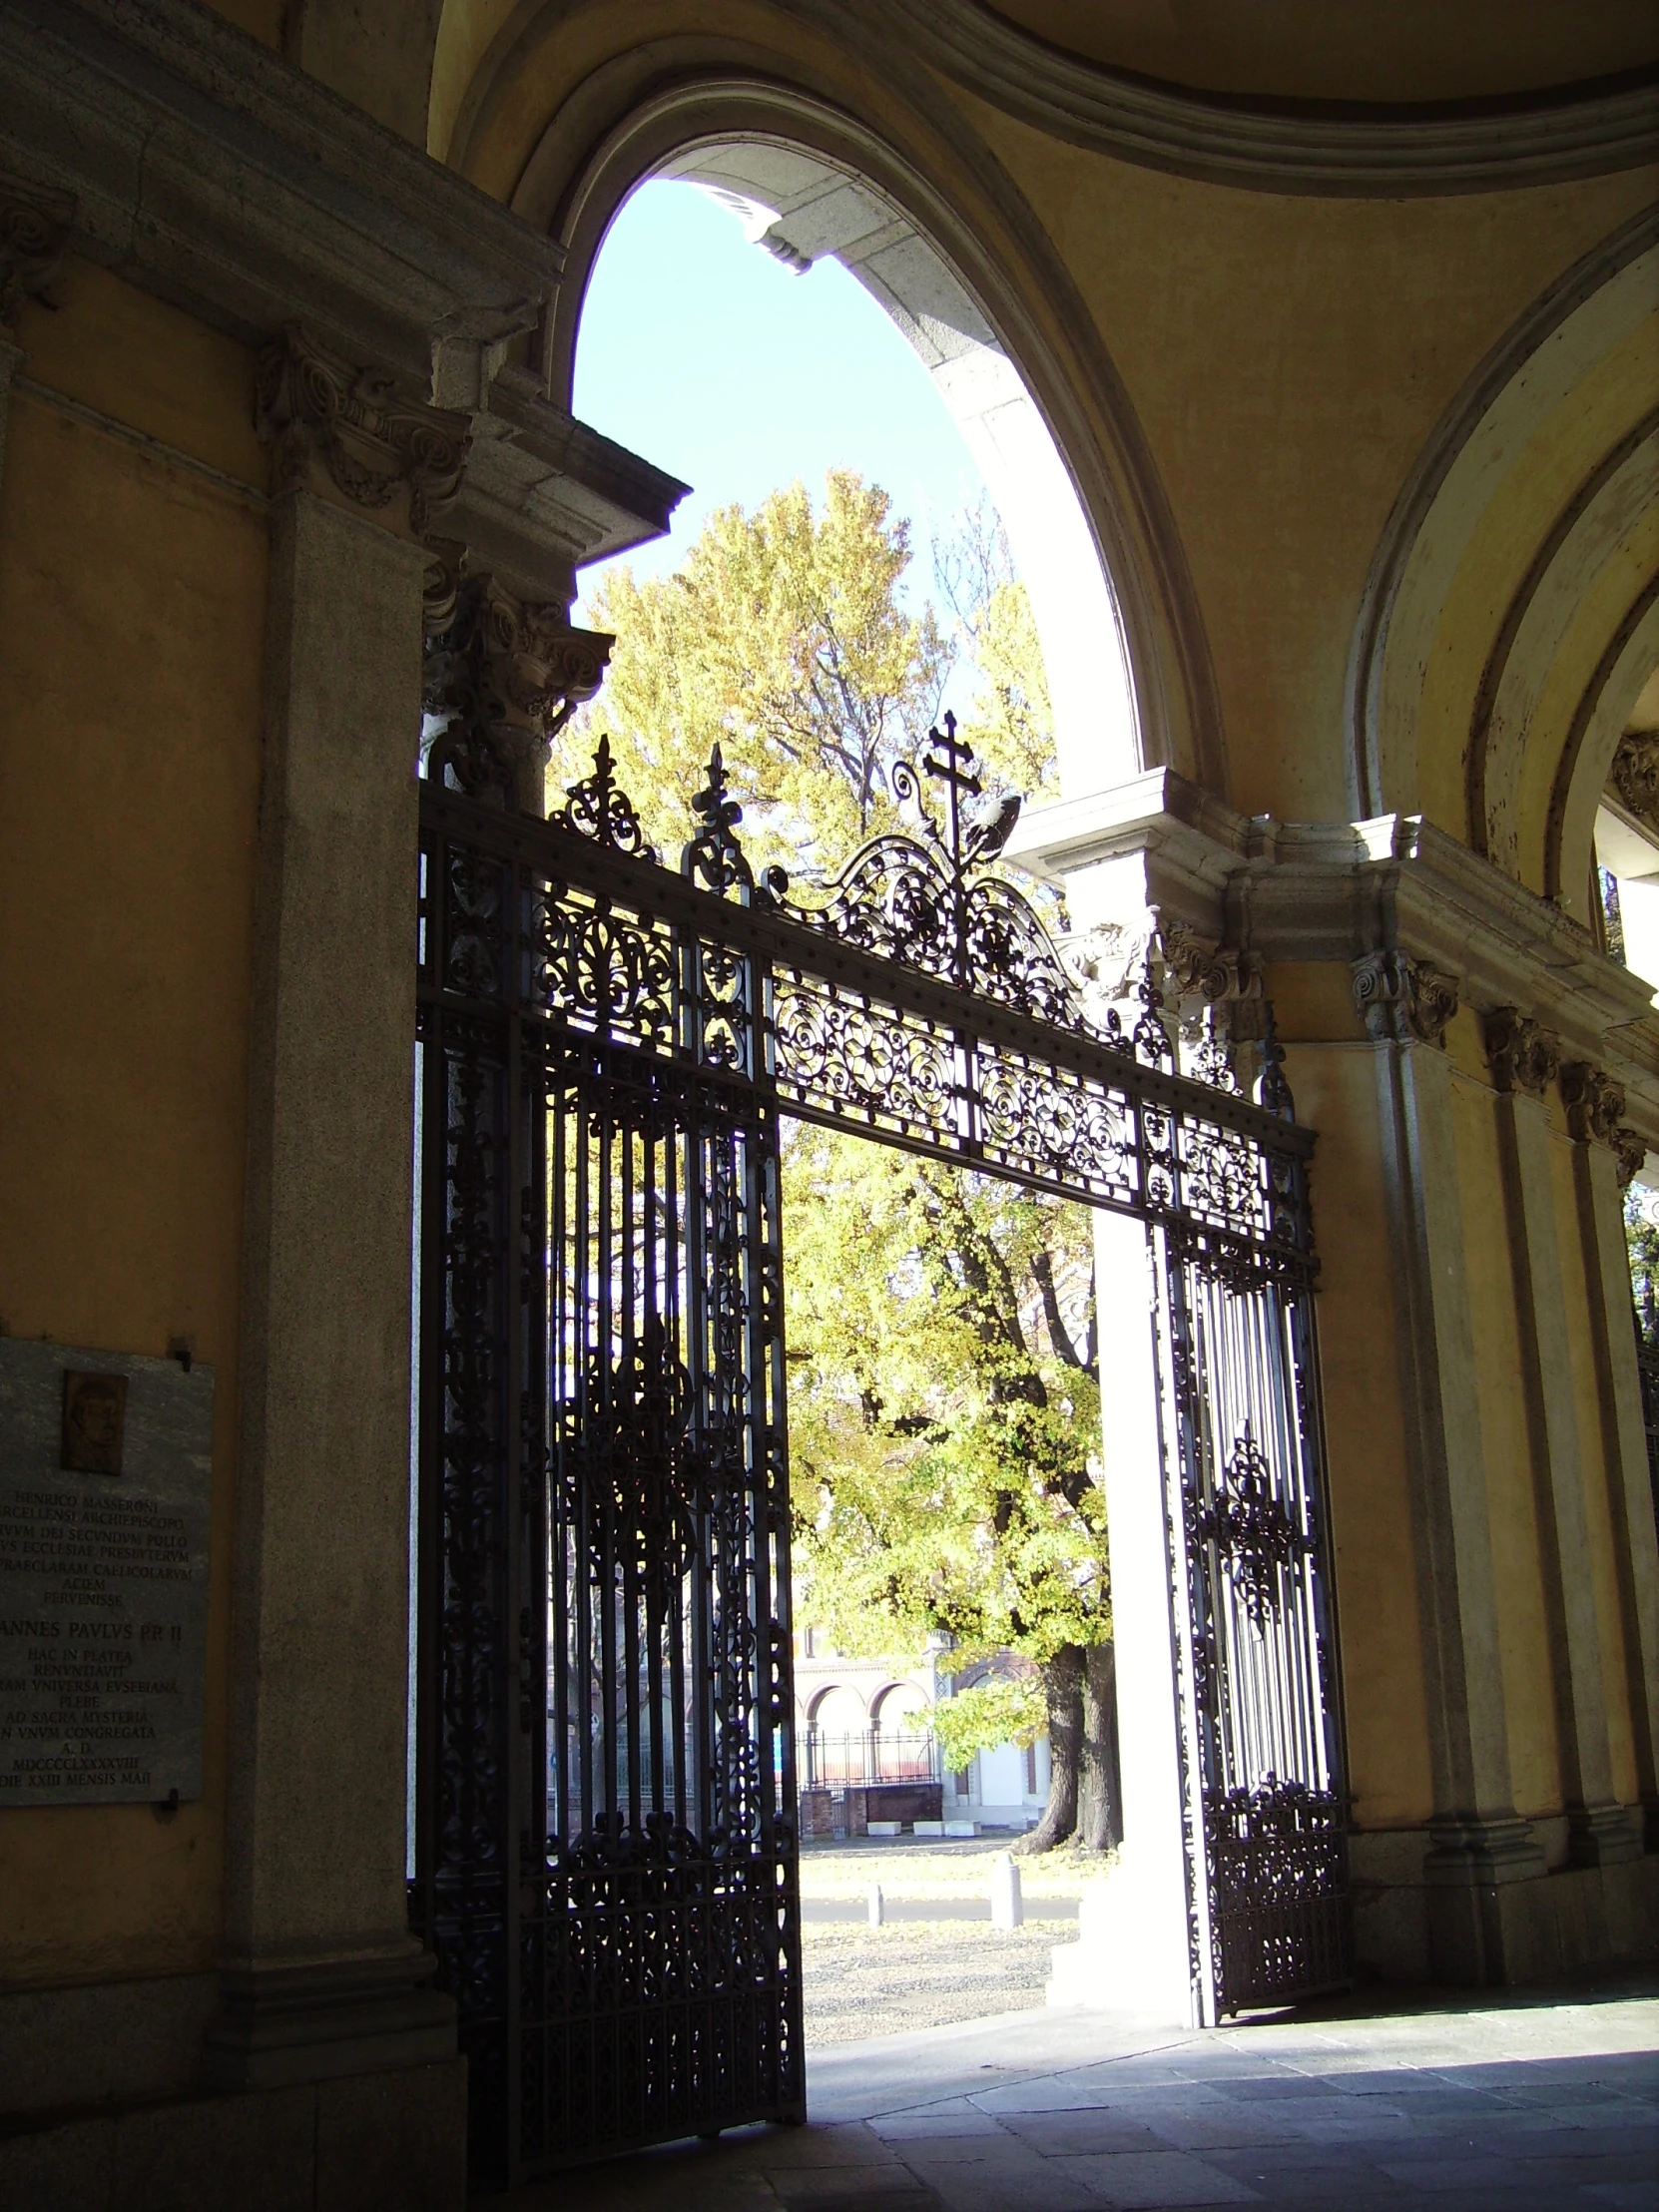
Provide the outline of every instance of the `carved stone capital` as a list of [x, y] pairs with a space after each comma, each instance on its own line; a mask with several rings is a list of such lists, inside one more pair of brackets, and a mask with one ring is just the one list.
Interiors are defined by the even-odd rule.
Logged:
[[1561, 1065], [1559, 1083], [1561, 1097], [1567, 1112], [1570, 1133], [1575, 1140], [1600, 1142], [1616, 1148], [1625, 1104], [1624, 1088], [1589, 1061], [1575, 1060]]
[[424, 707], [427, 717], [443, 726], [431, 747], [429, 773], [437, 779], [449, 773], [465, 794], [538, 816], [545, 814], [544, 780], [552, 738], [581, 704], [595, 695], [602, 683], [613, 639], [607, 635], [573, 627], [561, 606], [528, 604], [507, 591], [490, 575], [459, 576], [442, 566], [428, 590]]
[[1179, 920], [1161, 919], [1156, 934], [1168, 978], [1182, 997], [1201, 997], [1210, 1006], [1262, 997], [1262, 965], [1251, 953], [1238, 951], [1201, 935]]
[[1497, 1008], [1483, 1017], [1484, 1040], [1494, 1082], [1501, 1092], [1523, 1091], [1539, 1097], [1560, 1071], [1561, 1047], [1559, 1036], [1510, 1006]]
[[1617, 1158], [1618, 1181], [1621, 1188], [1627, 1187], [1643, 1167], [1647, 1154], [1646, 1141], [1637, 1130], [1627, 1125], [1620, 1125], [1615, 1131], [1613, 1140]]
[[386, 372], [349, 363], [317, 343], [297, 323], [290, 323], [260, 355], [256, 410], [257, 433], [274, 448], [274, 491], [282, 492], [326, 482], [353, 504], [375, 512], [388, 506], [400, 490], [407, 492], [409, 529], [417, 538], [425, 535], [436, 512], [457, 495], [470, 447], [470, 417], [401, 397]]
[[1371, 952], [1352, 964], [1355, 1001], [1371, 1036], [1378, 1041], [1419, 1041], [1443, 1048], [1445, 1028], [1458, 1008], [1459, 979], [1426, 961], [1413, 959], [1395, 948]]
[[45, 299], [58, 273], [75, 212], [75, 201], [71, 195], [43, 192], [0, 172], [0, 322], [15, 329], [23, 298]]
[[1618, 796], [1630, 813], [1659, 831], [1659, 731], [1630, 731], [1621, 738], [1612, 765], [1610, 780]]

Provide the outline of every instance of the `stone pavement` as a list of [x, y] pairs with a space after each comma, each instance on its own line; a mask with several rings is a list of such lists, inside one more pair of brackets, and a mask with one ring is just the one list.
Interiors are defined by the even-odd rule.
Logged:
[[1096, 2207], [1191, 2208], [1250, 2204], [1338, 2212], [1413, 2206], [1420, 2212], [1659, 2212], [1659, 1981], [1647, 1976], [1611, 1988], [1500, 1993], [1496, 1998], [1388, 1992], [1264, 2016], [1201, 2035], [1116, 2013], [1039, 2010], [830, 2049], [809, 2058], [809, 2126], [736, 2131], [716, 2143], [676, 2145], [573, 2173], [493, 2201], [506, 2212], [1091, 2212]]

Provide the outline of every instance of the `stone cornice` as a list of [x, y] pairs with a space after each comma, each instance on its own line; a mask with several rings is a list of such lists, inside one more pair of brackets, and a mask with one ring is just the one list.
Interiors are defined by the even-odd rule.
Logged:
[[1648, 984], [1602, 955], [1585, 928], [1419, 818], [1388, 816], [1358, 824], [1296, 825], [1243, 817], [1169, 770], [1156, 770], [1100, 795], [1031, 811], [1010, 840], [1004, 856], [1058, 881], [1111, 862], [1127, 872], [1113, 905], [1136, 901], [1263, 962], [1359, 963], [1394, 952], [1454, 983], [1462, 1003], [1485, 1015], [1510, 1008], [1559, 1036], [1563, 1059], [1593, 1063], [1626, 1088], [1630, 1118], [1653, 1149], [1659, 1149], [1659, 1023]]
[[444, 406], [477, 407], [512, 337], [534, 326], [557, 281], [561, 257], [554, 243], [204, 6], [168, 0], [0, 0], [0, 162], [31, 187], [71, 198], [70, 247], [248, 342], [262, 342], [287, 321], [299, 320], [347, 359], [374, 362]]
[[1637, 167], [1659, 156], [1659, 88], [1649, 79], [1563, 88], [1558, 93], [1407, 108], [1300, 101], [1259, 101], [1204, 94], [1106, 67], [1053, 46], [974, 0], [855, 0], [861, 14], [878, 7], [883, 21], [902, 23], [921, 58], [995, 107], [1057, 138], [1139, 165], [1258, 191], [1329, 196], [1403, 197], [1516, 188]]
[[689, 487], [600, 434], [548, 401], [530, 372], [508, 362], [493, 378], [486, 410], [474, 415], [471, 451], [464, 481], [442, 527], [468, 545], [477, 567], [493, 570], [529, 599], [570, 599], [575, 566], [666, 531], [675, 506]]
[[[264, 424], [276, 443], [281, 482], [318, 472], [356, 504], [383, 505], [380, 489], [407, 488], [417, 535], [441, 506], [444, 528], [533, 601], [570, 599], [576, 565], [661, 534], [686, 486], [551, 406], [534, 377], [507, 357], [514, 338], [536, 325], [556, 288], [563, 256], [554, 242], [193, 0], [0, 0], [0, 160], [18, 175], [0, 179], [0, 227], [11, 196], [52, 221], [52, 238], [262, 350], [284, 328], [301, 328], [317, 364], [308, 416], [294, 363], [281, 393], [261, 395]], [[38, 260], [6, 291], [38, 289]], [[28, 216], [28, 239], [44, 240], [43, 224]]]

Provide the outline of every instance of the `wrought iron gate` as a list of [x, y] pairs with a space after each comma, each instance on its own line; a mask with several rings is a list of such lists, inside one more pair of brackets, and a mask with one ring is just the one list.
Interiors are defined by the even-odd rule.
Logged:
[[1306, 1167], [1313, 1140], [1296, 1126], [1270, 1039], [1260, 1100], [1247, 1099], [1214, 1032], [1182, 1056], [1149, 964], [1130, 1013], [1088, 1018], [1069, 966], [1024, 895], [992, 865], [1013, 814], [971, 822], [972, 763], [948, 719], [922, 769], [944, 792], [941, 824], [915, 770], [894, 777], [918, 832], [875, 837], [821, 899], [794, 901], [780, 872], [754, 880], [716, 752], [678, 873], [658, 864], [601, 742], [593, 774], [546, 823], [480, 803], [463, 751], [436, 746], [421, 799], [419, 1001], [418, 1609], [416, 1862], [410, 1914], [459, 2003], [476, 2172], [503, 2181], [622, 2145], [804, 2114], [778, 1171], [780, 1111], [818, 1120], [1141, 1218], [1158, 1256], [1170, 1568], [1181, 1658], [1192, 1969], [1201, 2017], [1341, 1982], [1348, 1967], [1345, 1813], [1327, 1601]]

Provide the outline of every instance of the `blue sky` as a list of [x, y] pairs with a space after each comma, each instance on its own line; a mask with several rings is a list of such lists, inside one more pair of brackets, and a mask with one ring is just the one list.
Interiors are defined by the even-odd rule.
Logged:
[[[931, 595], [931, 538], [980, 495], [979, 471], [923, 367], [881, 308], [837, 263], [824, 262], [798, 276], [745, 238], [735, 218], [690, 184], [653, 181], [638, 191], [612, 227], [591, 280], [579, 327], [574, 403], [577, 416], [693, 485], [668, 538], [625, 555], [639, 576], [667, 573], [677, 566], [712, 508], [735, 499], [752, 508], [772, 490], [801, 477], [817, 497], [828, 467], [848, 465], [884, 487], [913, 526], [908, 594]], [[590, 586], [603, 566], [584, 572]]]

